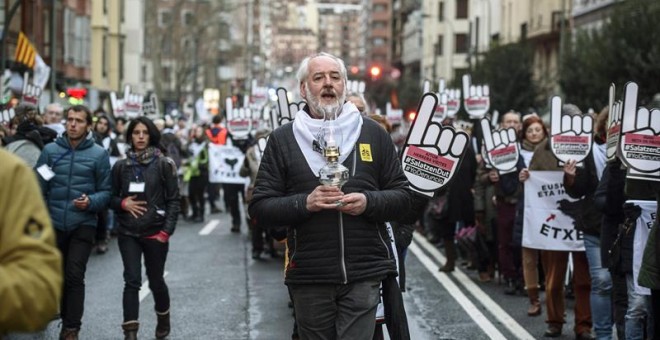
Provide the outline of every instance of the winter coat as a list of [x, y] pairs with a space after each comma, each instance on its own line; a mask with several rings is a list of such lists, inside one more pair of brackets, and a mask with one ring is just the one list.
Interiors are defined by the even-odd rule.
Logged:
[[[97, 227], [97, 213], [107, 208], [110, 198], [111, 183], [109, 159], [108, 152], [94, 142], [93, 135], [90, 131], [75, 149], [72, 149], [66, 134], [56, 139], [55, 143], [51, 143], [45, 146], [35, 168], [39, 167], [45, 164], [51, 168], [55, 176], [47, 182], [42, 176], [38, 176], [41, 188], [53, 222], [55, 229], [63, 231], [71, 231], [80, 226]], [[90, 201], [88, 208], [84, 211], [74, 207], [73, 200], [78, 199], [82, 194], [86, 194]]]
[[656, 290], [660, 289], [660, 231], [659, 222], [657, 217], [660, 212], [660, 182], [654, 182], [649, 186], [653, 187], [656, 192], [656, 202], [658, 203], [658, 207], [656, 211], [656, 221], [649, 234], [643, 256], [640, 270], [638, 278], [639, 285]]
[[620, 240], [620, 259], [613, 261], [610, 255], [610, 252], [619, 232], [619, 226], [623, 223], [624, 219], [623, 205], [627, 199], [624, 190], [626, 170], [622, 168], [620, 161], [617, 160], [606, 165], [601, 179], [594, 194], [594, 206], [602, 213], [601, 234], [601, 257], [604, 267], [608, 267], [610, 271], [622, 274], [628, 273], [632, 273], [632, 265], [633, 233], [625, 237]]
[[58, 311], [62, 285], [62, 265], [60, 252], [55, 245], [55, 235], [51, 225], [50, 217], [42, 199], [34, 172], [18, 158], [0, 148], [0, 182], [2, 186], [0, 195], [0, 339], [6, 332], [31, 332], [43, 329]]
[[[112, 169], [113, 190], [110, 207], [115, 211], [119, 225], [118, 230], [120, 234], [138, 237], [150, 236], [162, 230], [170, 235], [174, 233], [180, 207], [177, 174], [177, 169], [174, 161], [161, 155], [156, 157], [147, 165], [138, 163], [128, 157], [117, 162]], [[133, 195], [137, 195], [137, 200], [147, 201], [147, 209], [145, 213], [137, 218], [133, 217], [131, 213], [122, 209], [121, 204], [123, 199]], [[130, 183], [136, 181], [137, 174], [141, 174], [140, 182], [145, 184], [144, 192], [136, 194], [129, 192]]]
[[30, 167], [34, 167], [41, 153], [41, 151], [46, 144], [53, 142], [57, 134], [56, 132], [46, 127], [38, 127], [28, 122], [23, 122], [17, 127], [17, 131], [15, 135], [6, 139], [5, 141], [7, 150], [23, 159]]
[[576, 229], [580, 230], [585, 234], [596, 236], [600, 236], [600, 232], [602, 219], [602, 215], [595, 205], [593, 196], [599, 182], [595, 163], [591, 152], [584, 161], [584, 166], [576, 168], [576, 175], [572, 186], [566, 186], [566, 173], [563, 181], [566, 192], [569, 196], [575, 199], [581, 199], [579, 208], [580, 214], [576, 215], [575, 224]]
[[[412, 195], [390, 136], [375, 121], [364, 119], [360, 135], [353, 149], [344, 164], [350, 170], [350, 178], [342, 188], [343, 193], [361, 192], [367, 197], [366, 209], [360, 216], [353, 216], [333, 210], [311, 212], [306, 209], [307, 196], [321, 183], [310, 169], [294, 136], [292, 123], [282, 126], [270, 135], [257, 177], [253, 198], [249, 206], [249, 215], [260, 221], [268, 221], [268, 227], [288, 226], [287, 239], [289, 258], [285, 274], [285, 284], [340, 284], [372, 279], [381, 279], [389, 275], [396, 275], [396, 267], [384, 222], [397, 220], [403, 211], [408, 211], [411, 207]], [[360, 144], [369, 145], [371, 149], [371, 158], [362, 158], [356, 150]]]

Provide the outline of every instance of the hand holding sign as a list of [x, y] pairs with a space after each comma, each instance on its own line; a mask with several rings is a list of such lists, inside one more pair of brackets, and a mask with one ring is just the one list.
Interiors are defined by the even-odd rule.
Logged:
[[279, 87], [276, 92], [278, 99], [277, 103], [278, 107], [278, 111], [271, 111], [271, 118], [273, 129], [290, 122], [294, 120], [297, 112], [303, 107], [303, 103], [289, 103], [286, 89]]
[[230, 105], [227, 108], [227, 129], [234, 139], [243, 139], [247, 138], [249, 134], [252, 129], [252, 114], [249, 108], [233, 109]]
[[469, 144], [469, 138], [466, 133], [455, 130], [451, 127], [443, 127], [431, 121], [433, 116], [437, 102], [437, 97], [431, 93], [426, 93], [422, 98], [416, 117], [412, 124], [404, 146], [404, 152], [402, 158], [402, 164], [404, 172], [410, 183], [412, 189], [427, 196], [432, 197], [437, 190], [447, 185], [454, 176], [459, 166], [465, 151]]
[[[652, 173], [660, 171], [660, 109], [655, 108], [650, 111], [644, 107], [636, 108], [637, 102], [637, 93], [638, 89], [636, 83], [628, 83], [625, 90], [621, 128], [620, 150], [622, 155], [622, 160], [628, 167], [643, 173]], [[657, 176], [651, 176], [653, 180], [660, 180]]]
[[558, 95], [551, 98], [551, 149], [561, 166], [569, 160], [574, 160], [579, 163], [583, 161], [591, 151], [592, 143], [593, 118], [589, 115], [569, 114], [562, 112], [562, 100]]
[[22, 95], [22, 101], [26, 103], [32, 104], [38, 106], [39, 98], [42, 93], [42, 88], [30, 82], [29, 74], [25, 71], [24, 76]]
[[475, 85], [471, 84], [471, 79], [470, 75], [466, 74], [462, 77], [463, 87], [464, 104], [467, 112], [471, 119], [482, 119], [488, 111], [490, 106], [489, 88], [488, 85]]
[[483, 137], [486, 153], [487, 163], [497, 170], [502, 174], [514, 171], [518, 162], [519, 156], [519, 147], [516, 136], [516, 131], [514, 127], [492, 131], [490, 121], [486, 118], [482, 118], [481, 123]]

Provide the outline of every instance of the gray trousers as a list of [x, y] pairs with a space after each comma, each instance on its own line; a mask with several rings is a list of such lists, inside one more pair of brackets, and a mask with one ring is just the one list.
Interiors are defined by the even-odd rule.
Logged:
[[307, 340], [372, 339], [375, 328], [376, 309], [380, 299], [380, 288], [381, 279], [357, 282], [344, 285], [289, 285], [289, 291], [293, 301], [300, 340]]

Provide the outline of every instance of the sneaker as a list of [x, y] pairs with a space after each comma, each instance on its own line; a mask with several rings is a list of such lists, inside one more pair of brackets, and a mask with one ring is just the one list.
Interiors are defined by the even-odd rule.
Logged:
[[211, 212], [213, 214], [222, 213], [222, 210], [218, 209], [220, 208], [215, 207], [211, 207], [210, 213]]
[[252, 259], [257, 260], [259, 260], [261, 257], [262, 250], [253, 249], [252, 252]]
[[235, 233], [239, 233], [240, 231], [240, 225], [233, 225], [231, 229], [230, 228], [231, 232]]

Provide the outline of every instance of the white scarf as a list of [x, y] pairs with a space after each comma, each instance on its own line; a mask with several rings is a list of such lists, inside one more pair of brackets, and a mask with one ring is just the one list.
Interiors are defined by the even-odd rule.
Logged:
[[[296, 141], [302, 152], [310, 168], [315, 176], [319, 177], [319, 170], [326, 164], [326, 160], [323, 156], [318, 146], [322, 145], [316, 140], [322, 127], [324, 120], [311, 118], [308, 113], [301, 110], [296, 115], [293, 125], [293, 130]], [[347, 158], [351, 152], [360, 134], [363, 121], [361, 116], [355, 105], [350, 102], [346, 102], [343, 106], [341, 112], [335, 122], [336, 127], [341, 133], [343, 140], [339, 146], [340, 153], [339, 163], [343, 163]]]
[[607, 143], [598, 144], [594, 143], [592, 148], [592, 152], [596, 169], [597, 177], [600, 181], [603, 174], [606, 162], [606, 149]]

